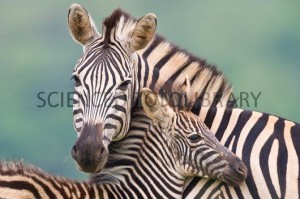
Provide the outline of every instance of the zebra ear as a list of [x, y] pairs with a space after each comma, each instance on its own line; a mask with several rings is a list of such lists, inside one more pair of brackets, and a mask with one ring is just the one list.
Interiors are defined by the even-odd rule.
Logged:
[[74, 40], [79, 43], [85, 46], [86, 45], [91, 42], [98, 33], [98, 32], [95, 25], [93, 21], [86, 10], [81, 6], [75, 3], [70, 6], [68, 16], [68, 25], [70, 33]]
[[153, 38], [155, 34], [157, 23], [156, 17], [154, 14], [150, 13], [151, 14], [148, 14], [138, 20], [131, 34], [130, 39], [130, 45], [132, 52], [140, 50], [146, 47], [150, 42]]
[[141, 99], [142, 106], [147, 116], [156, 121], [163, 127], [170, 123], [169, 122], [175, 114], [174, 110], [170, 107], [165, 99], [163, 99], [151, 90], [147, 88], [143, 88], [142, 90]]

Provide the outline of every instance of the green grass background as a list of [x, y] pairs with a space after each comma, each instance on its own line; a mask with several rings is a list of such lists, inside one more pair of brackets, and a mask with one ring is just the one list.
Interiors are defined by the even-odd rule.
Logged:
[[[266, 1], [255, 0], [251, 1], [218, 0], [212, 1], [172, 1], [102, 0], [95, 1], [76, 1], [86, 7], [100, 28], [100, 22], [116, 8], [123, 8], [134, 16], [138, 17], [150, 12], [156, 13], [158, 20], [158, 32], [174, 43], [218, 66], [233, 84], [236, 93], [243, 92], [262, 92], [258, 102], [258, 107], [242, 107], [248, 109], [271, 113], [296, 121], [300, 122], [298, 102], [300, 97], [299, 81], [300, 73], [300, 1], [293, 0], [287, 1], [278, 0]], [[79, 173], [70, 155], [70, 150], [77, 137], [72, 125], [72, 108], [68, 107], [46, 108], [37, 108], [40, 103], [36, 94], [41, 91], [48, 92], [53, 91], [64, 92], [73, 90], [73, 83], [70, 78], [73, 67], [82, 53], [82, 48], [71, 40], [67, 26], [67, 14], [71, 1], [3, 0], [0, 7], [0, 159], [18, 159], [22, 158], [27, 162], [33, 163], [50, 172], [57, 174], [81, 179], [87, 176]], [[59, 102], [59, 96], [53, 96], [53, 102]]]

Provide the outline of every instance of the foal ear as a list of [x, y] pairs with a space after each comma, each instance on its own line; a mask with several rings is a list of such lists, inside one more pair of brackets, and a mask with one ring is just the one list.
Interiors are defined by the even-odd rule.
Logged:
[[141, 92], [141, 100], [142, 106], [147, 116], [154, 120], [156, 120], [162, 125], [160, 126], [164, 126], [164, 124], [168, 124], [171, 119], [175, 114], [175, 113], [171, 107], [170, 107], [165, 99], [163, 99], [151, 90], [147, 88], [143, 88]]
[[131, 34], [130, 39], [130, 45], [132, 52], [140, 50], [146, 47], [150, 42], [153, 38], [155, 34], [157, 23], [156, 17], [154, 14], [150, 13], [146, 15], [138, 20]]
[[90, 17], [88, 13], [83, 7], [75, 3], [70, 6], [68, 16], [68, 25], [70, 33], [74, 40], [79, 43], [85, 46], [86, 45], [92, 41], [98, 33], [98, 32], [91, 17]]

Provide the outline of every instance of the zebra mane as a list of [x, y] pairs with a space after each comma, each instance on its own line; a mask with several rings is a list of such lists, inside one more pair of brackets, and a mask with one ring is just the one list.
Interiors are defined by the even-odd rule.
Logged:
[[11, 176], [18, 174], [27, 172], [40, 174], [41, 176], [46, 177], [44, 176], [48, 175], [39, 168], [35, 166], [25, 164], [23, 161], [19, 160], [21, 161], [10, 161], [8, 162], [4, 161], [0, 161], [0, 169], [1, 173], [5, 173], [8, 175], [13, 175]]
[[105, 29], [105, 38], [104, 43], [107, 45], [110, 39], [110, 35], [113, 28], [117, 27], [118, 23], [120, 20], [123, 15], [123, 17], [125, 22], [131, 19], [132, 21], [136, 21], [136, 19], [132, 17], [126, 12], [120, 9], [116, 9], [109, 17], [105, 18], [102, 24]]
[[92, 183], [96, 182], [99, 184], [112, 184], [117, 183], [116, 179], [110, 174], [105, 172], [101, 172], [101, 174], [94, 178], [92, 178], [88, 182], [73, 180], [55, 175], [50, 174], [44, 171], [38, 167], [34, 165], [25, 163], [23, 161], [19, 160], [20, 161], [0, 161], [0, 171], [1, 175], [14, 176], [19, 176], [17, 175], [24, 176], [22, 175], [29, 176], [34, 176], [40, 179], [52, 180], [66, 183], [70, 184], [79, 183], [83, 183], [87, 185], [88, 186]]
[[[210, 102], [209, 106], [217, 106], [217, 103], [227, 107], [233, 107], [235, 103], [229, 102], [233, 90], [231, 85], [224, 75], [215, 65], [209, 64], [206, 60], [193, 55], [193, 54], [173, 44], [160, 35], [156, 35], [155, 39], [145, 51], [144, 54], [150, 54], [153, 49], [161, 48], [166, 50], [160, 50], [159, 54], [163, 52], [161, 51], [166, 51], [166, 56], [173, 56], [173, 62], [170, 67], [166, 66], [165, 72], [159, 72], [164, 75], [162, 75], [158, 78], [156, 83], [152, 83], [149, 87], [156, 92], [161, 92], [162, 90], [167, 93], [174, 92], [184, 92], [183, 85], [185, 85], [185, 81], [188, 80], [190, 84], [190, 90], [188, 99], [196, 99], [202, 106], [206, 96]], [[170, 76], [164, 77], [170, 71], [175, 70], [176, 67], [176, 72]], [[189, 101], [188, 104], [194, 103], [194, 101]], [[155, 67], [154, 70], [158, 70]]]
[[26, 165], [23, 161], [19, 160], [20, 161], [0, 161], [0, 169], [1, 175], [6, 175], [13, 176], [30, 174], [34, 174], [39, 177], [45, 179], [50, 179], [54, 178], [59, 180], [61, 181], [73, 183], [77, 181], [70, 180], [66, 178], [52, 175], [47, 173], [38, 167], [33, 165], [27, 164]]
[[[233, 107], [235, 103], [229, 101], [233, 90], [231, 85], [224, 76], [224, 75], [214, 64], [209, 64], [206, 60], [193, 55], [193, 54], [173, 44], [157, 33], [153, 41], [144, 49], [137, 52], [149, 62], [149, 67], [153, 66], [160, 62], [163, 63], [161, 67], [157, 66], [153, 69], [158, 75], [152, 77], [152, 82], [149, 80], [144, 80], [143, 85], [157, 92], [162, 89], [170, 91], [170, 90], [178, 90], [185, 80], [186, 76], [188, 76], [191, 86], [191, 95], [195, 95], [200, 104], [198, 106], [202, 106], [204, 98], [208, 96], [209, 103], [208, 107], [220, 105], [227, 107]], [[105, 30], [105, 43], [109, 42], [111, 32], [114, 28], [127, 32], [131, 30], [133, 25], [136, 23], [137, 19], [131, 16], [126, 12], [120, 9], [117, 9], [108, 17], [103, 21], [103, 26]], [[169, 61], [171, 63], [164, 64]], [[121, 21], [122, 19], [122, 23], [118, 23]]]

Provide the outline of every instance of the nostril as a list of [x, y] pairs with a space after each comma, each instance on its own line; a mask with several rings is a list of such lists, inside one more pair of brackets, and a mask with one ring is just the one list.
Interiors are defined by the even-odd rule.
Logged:
[[242, 167], [238, 166], [237, 169], [238, 172], [242, 174], [246, 173], [245, 172], [245, 171]]
[[73, 152], [76, 153], [77, 153], [77, 147], [75, 145], [73, 148]]
[[235, 158], [231, 160], [231, 168], [238, 174], [242, 176], [244, 177], [242, 178], [246, 178], [247, 176], [247, 171], [248, 173], [246, 165], [238, 158]]
[[101, 147], [100, 152], [100, 154], [103, 154], [104, 150], [104, 147]]
[[245, 178], [247, 177], [247, 169], [245, 165], [243, 164], [245, 163], [240, 162], [242, 163], [237, 163], [235, 166], [235, 168], [236, 172], [237, 172]]
[[76, 159], [78, 154], [77, 153], [77, 147], [75, 145], [72, 147], [71, 154], [74, 159]]

